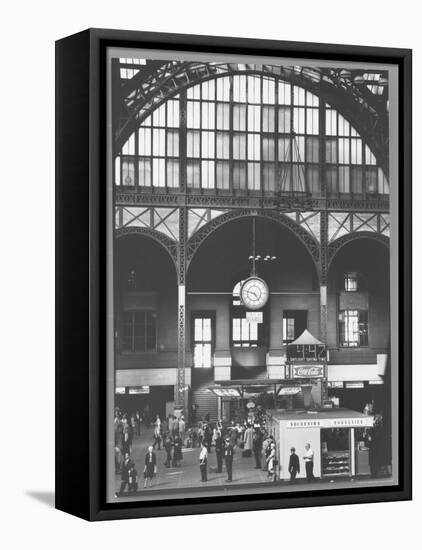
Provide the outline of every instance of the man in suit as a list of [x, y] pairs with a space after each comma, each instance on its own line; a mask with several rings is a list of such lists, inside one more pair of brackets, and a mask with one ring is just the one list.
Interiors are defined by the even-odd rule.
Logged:
[[166, 460], [164, 464], [168, 468], [170, 467], [172, 460], [171, 451], [173, 446], [173, 442], [169, 434], [166, 434], [164, 442], [164, 448], [166, 452]]
[[212, 434], [210, 427], [208, 424], [206, 424], [204, 430], [204, 442], [208, 452], [209, 453], [211, 452]]
[[127, 455], [125, 454], [130, 454], [131, 448], [131, 438], [130, 434], [129, 429], [130, 428], [126, 427], [123, 434], [122, 439], [121, 448], [123, 456]]
[[224, 447], [224, 442], [220, 431], [217, 431], [217, 436], [215, 442], [215, 446], [217, 462], [217, 468], [218, 474], [222, 472], [223, 461]]
[[224, 455], [227, 473], [227, 480], [225, 481], [232, 482], [232, 471], [233, 459], [234, 451], [233, 446], [230, 441], [230, 438], [226, 438], [226, 443], [224, 451]]
[[133, 463], [128, 452], [127, 454], [126, 452], [124, 461], [122, 465], [121, 474], [121, 483], [119, 493], [123, 493], [127, 485], [129, 485], [129, 472], [133, 465]]
[[261, 469], [261, 463], [262, 441], [262, 435], [260, 429], [256, 428], [253, 437], [253, 451], [255, 459], [256, 469]]
[[290, 481], [293, 482], [295, 481], [297, 473], [301, 472], [300, 471], [300, 467], [299, 458], [297, 454], [295, 452], [295, 448], [293, 447], [289, 450], [291, 450], [291, 454], [290, 456], [288, 470], [290, 474]]

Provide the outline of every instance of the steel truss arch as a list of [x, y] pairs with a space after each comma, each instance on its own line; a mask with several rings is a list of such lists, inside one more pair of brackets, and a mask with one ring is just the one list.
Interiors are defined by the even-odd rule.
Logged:
[[373, 232], [362, 232], [353, 232], [342, 236], [330, 243], [328, 247], [327, 262], [327, 271], [329, 270], [333, 260], [336, 255], [344, 246], [353, 241], [360, 239], [371, 239], [376, 241], [384, 245], [388, 250], [390, 246], [390, 241], [388, 237], [379, 233]]
[[176, 272], [176, 276], [178, 273], [178, 258], [177, 249], [178, 245], [168, 237], [162, 233], [153, 229], [149, 227], [124, 227], [115, 230], [115, 235], [116, 239], [118, 239], [128, 235], [136, 235], [141, 236], [148, 237], [154, 240], [162, 246], [166, 251], [169, 255], [174, 265]]
[[141, 71], [123, 86], [119, 101], [120, 111], [114, 114], [115, 151], [119, 151], [127, 139], [152, 112], [181, 91], [211, 79], [240, 75], [261, 75], [275, 79], [280, 79], [310, 91], [346, 117], [367, 142], [385, 173], [388, 174], [388, 114], [385, 102], [373, 97], [370, 91], [364, 86], [356, 86], [352, 80], [341, 76], [341, 70], [333, 69], [319, 69], [303, 67], [285, 67], [269, 65], [247, 65], [168, 61], [159, 66], [155, 65], [155, 70], [147, 73]]
[[320, 246], [317, 240], [295, 221], [281, 213], [269, 210], [243, 209], [227, 212], [215, 218], [202, 227], [187, 241], [186, 252], [187, 272], [194, 256], [205, 240], [209, 237], [218, 229], [229, 222], [247, 217], [254, 217], [272, 220], [293, 233], [300, 240], [307, 250], [312, 259], [318, 276], [320, 271], [319, 265], [320, 251]]

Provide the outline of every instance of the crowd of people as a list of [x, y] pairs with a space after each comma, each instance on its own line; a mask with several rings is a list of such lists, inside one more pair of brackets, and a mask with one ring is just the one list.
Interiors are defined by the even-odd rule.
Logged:
[[[157, 472], [157, 452], [163, 450], [165, 454], [163, 463], [166, 468], [179, 468], [183, 460], [183, 448], [199, 448], [200, 482], [207, 482], [209, 470], [221, 474], [225, 465], [228, 483], [233, 481], [233, 462], [235, 453], [240, 452], [244, 458], [251, 458], [251, 467], [265, 471], [270, 481], [277, 481], [277, 462], [276, 444], [273, 436], [266, 431], [263, 419], [259, 414], [250, 417], [243, 421], [232, 421], [231, 423], [211, 422], [208, 415], [188, 427], [183, 415], [177, 417], [171, 414], [163, 420], [157, 415], [146, 422], [144, 415], [137, 412], [130, 416], [116, 408], [115, 415], [115, 472], [121, 475], [120, 495], [127, 489], [130, 493], [138, 490], [138, 475], [132, 455], [132, 447], [135, 434], [140, 436], [141, 430], [152, 430], [152, 442], [145, 457], [143, 474], [145, 487], [152, 487], [153, 479]], [[210, 454], [215, 451], [215, 465], [211, 465]]]

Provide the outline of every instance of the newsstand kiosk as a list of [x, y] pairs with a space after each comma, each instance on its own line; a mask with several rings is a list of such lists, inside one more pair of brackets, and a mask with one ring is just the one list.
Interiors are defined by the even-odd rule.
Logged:
[[374, 422], [373, 417], [347, 409], [336, 408], [317, 411], [294, 410], [267, 410], [268, 419], [267, 428], [275, 439], [279, 465], [278, 477], [282, 480], [290, 480], [288, 469], [291, 446], [295, 448], [300, 464], [300, 472], [296, 478], [306, 478], [305, 462], [303, 457], [305, 453], [305, 446], [308, 442], [314, 452], [314, 476], [317, 478], [345, 476], [352, 476], [369, 473], [367, 466], [367, 457], [362, 444], [365, 430], [372, 427]]

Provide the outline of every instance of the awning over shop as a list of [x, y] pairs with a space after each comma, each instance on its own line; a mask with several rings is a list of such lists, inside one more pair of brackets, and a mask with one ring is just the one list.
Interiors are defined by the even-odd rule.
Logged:
[[302, 332], [302, 333], [297, 339], [293, 341], [288, 344], [289, 346], [298, 345], [324, 345], [322, 342], [317, 339], [306, 329]]
[[310, 387], [312, 385], [316, 384], [316, 381], [311, 381], [308, 379], [244, 379], [240, 380], [234, 380], [222, 381], [208, 388], [208, 390], [221, 397], [237, 397], [265, 393], [277, 394], [284, 388]]

